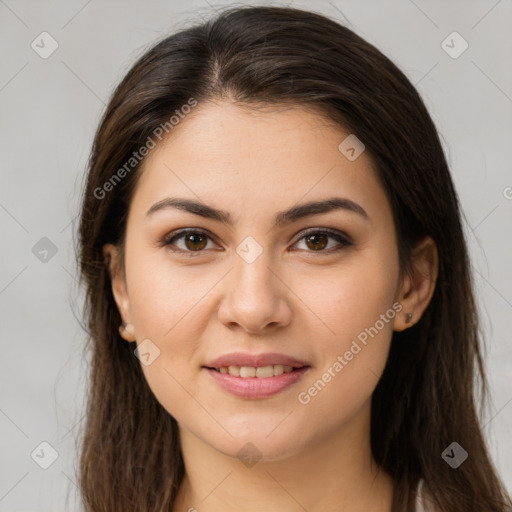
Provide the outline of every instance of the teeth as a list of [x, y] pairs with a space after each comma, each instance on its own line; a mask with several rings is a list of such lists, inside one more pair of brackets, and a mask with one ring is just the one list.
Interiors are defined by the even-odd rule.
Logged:
[[228, 373], [231, 375], [236, 376], [240, 376], [240, 367], [234, 366], [229, 366], [228, 369]]
[[249, 377], [255, 377], [256, 375], [256, 368], [243, 366], [244, 367], [240, 367], [239, 372], [239, 376], [244, 378]]
[[220, 373], [227, 374], [244, 378], [250, 378], [254, 377], [259, 378], [266, 378], [279, 375], [293, 371], [293, 367], [286, 365], [269, 365], [260, 367], [238, 366], [233, 366], [217, 368]]

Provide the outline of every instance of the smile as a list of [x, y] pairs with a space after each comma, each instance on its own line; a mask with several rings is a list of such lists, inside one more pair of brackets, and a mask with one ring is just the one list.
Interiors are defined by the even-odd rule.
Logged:
[[289, 373], [295, 370], [293, 366], [277, 364], [275, 365], [269, 365], [256, 367], [248, 366], [232, 366], [215, 368], [211, 368], [221, 373], [243, 378], [267, 378], [281, 375], [284, 373]]
[[225, 391], [240, 398], [249, 399], [263, 399], [277, 394], [283, 391], [299, 381], [307, 371], [312, 368], [308, 366], [296, 367], [280, 365], [268, 365], [261, 367], [234, 366], [215, 368], [203, 367], [217, 385]]

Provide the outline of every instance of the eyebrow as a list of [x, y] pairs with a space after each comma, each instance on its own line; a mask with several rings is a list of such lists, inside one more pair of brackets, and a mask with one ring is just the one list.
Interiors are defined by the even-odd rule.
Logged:
[[[366, 220], [370, 220], [367, 212], [358, 203], [346, 198], [334, 197], [325, 200], [309, 202], [295, 206], [287, 210], [279, 212], [276, 216], [274, 222], [274, 227], [282, 227], [290, 224], [304, 217], [325, 213], [340, 209], [356, 213]], [[166, 198], [152, 205], [146, 214], [147, 217], [152, 215], [159, 211], [170, 208], [175, 208], [181, 210], [206, 218], [218, 221], [231, 227], [234, 223], [230, 213], [193, 200], [182, 198]]]

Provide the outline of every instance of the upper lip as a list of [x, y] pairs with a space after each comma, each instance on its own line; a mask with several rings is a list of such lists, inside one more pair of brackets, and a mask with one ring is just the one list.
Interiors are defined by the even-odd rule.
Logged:
[[278, 365], [291, 366], [297, 368], [308, 366], [310, 366], [305, 362], [284, 354], [272, 353], [252, 354], [248, 353], [237, 352], [223, 355], [205, 364], [206, 367], [213, 368], [218, 368], [232, 366], [239, 366], [258, 367], [272, 365]]

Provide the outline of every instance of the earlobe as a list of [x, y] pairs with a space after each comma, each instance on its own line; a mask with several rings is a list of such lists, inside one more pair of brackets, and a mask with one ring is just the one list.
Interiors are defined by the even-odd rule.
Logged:
[[124, 277], [120, 267], [119, 254], [116, 246], [112, 244], [106, 244], [103, 248], [104, 261], [108, 267], [111, 283], [111, 288], [116, 305], [123, 322], [119, 328], [120, 335], [127, 341], [135, 341], [135, 334], [134, 327], [131, 323], [130, 312], [130, 305]]
[[438, 254], [437, 247], [434, 241], [431, 237], [424, 237], [416, 246], [413, 250], [411, 256], [411, 270], [409, 274], [404, 277], [398, 299], [402, 307], [401, 313], [395, 317], [394, 326], [394, 331], [402, 331], [415, 324], [421, 317], [429, 304], [434, 292], [438, 274]]
[[124, 321], [119, 328], [119, 332], [122, 337], [128, 342], [132, 342], [136, 341], [136, 339], [134, 327], [132, 324], [126, 324]]

